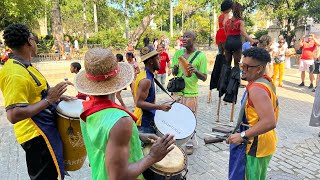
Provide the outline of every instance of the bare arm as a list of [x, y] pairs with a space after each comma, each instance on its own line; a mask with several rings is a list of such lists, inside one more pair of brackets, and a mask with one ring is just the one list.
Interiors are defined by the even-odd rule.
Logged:
[[317, 46], [320, 45], [320, 44], [317, 38], [315, 38], [314, 34], [309, 35], [312, 36], [312, 37], [315, 42], [315, 43]]
[[251, 128], [249, 128], [246, 132], [246, 136], [248, 137], [252, 137], [257, 136], [261, 134], [263, 134], [275, 128], [276, 128], [276, 119], [274, 111], [271, 100], [267, 92], [264, 90], [260, 88], [256, 87], [252, 87], [249, 92], [249, 95], [252, 102], [259, 117], [259, 119], [258, 123]]
[[241, 35], [245, 37], [249, 42], [253, 44], [255, 42], [247, 33], [245, 27], [245, 25], [244, 21], [241, 20], [240, 25], [240, 29]]
[[299, 49], [304, 46], [303, 42], [305, 38], [305, 36], [303, 36], [302, 39], [300, 39], [298, 43], [298, 47]]
[[137, 162], [129, 165], [128, 158], [129, 160], [130, 143], [130, 139], [132, 135], [132, 119], [128, 117], [123, 117], [117, 122], [111, 130], [108, 143], [106, 149], [106, 159], [105, 161], [108, 174], [110, 180], [122, 180], [135, 179], [145, 170], [157, 161], [149, 155]]
[[121, 95], [121, 91], [120, 91], [116, 93], [116, 97], [120, 103], [122, 107], [124, 107], [126, 110], [127, 108], [123, 100]]
[[128, 160], [130, 155], [130, 139], [132, 135], [132, 119], [129, 117], [122, 117], [113, 127], [109, 135], [109, 139], [106, 148], [106, 159], [105, 161], [106, 165], [106, 169], [108, 173], [110, 180], [121, 180], [136, 179], [139, 175], [153, 164], [161, 160], [174, 148], [172, 145], [175, 141], [173, 136], [166, 134], [161, 139], [151, 135], [149, 138], [154, 140], [157, 139], [155, 143], [151, 147], [149, 154], [139, 161], [134, 163], [129, 164]]
[[36, 103], [37, 104], [28, 105], [25, 107], [16, 107], [8, 110], [7, 113], [7, 119], [13, 124], [14, 124], [21, 121], [26, 119], [32, 117], [40, 112], [49, 106], [49, 104], [44, 100], [42, 100]]
[[51, 104], [57, 101], [61, 96], [67, 89], [67, 82], [62, 82], [51, 88], [48, 92], [47, 100], [50, 102], [48, 103], [44, 100], [42, 100], [36, 103], [31, 105], [27, 105], [26, 107], [16, 107], [8, 110], [7, 113], [7, 117], [9, 121], [13, 124], [14, 124], [25, 119], [30, 118], [37, 114], [49, 106], [49, 104], [50, 103]]
[[147, 102], [145, 100], [148, 96], [149, 90], [151, 86], [151, 81], [148, 79], [144, 79], [140, 81], [138, 85], [138, 88], [136, 96], [136, 106], [139, 108], [143, 109], [147, 109], [152, 110], [152, 109], [159, 110], [163, 110], [165, 111], [170, 110], [171, 106], [167, 105], [168, 104], [163, 104], [159, 105]]

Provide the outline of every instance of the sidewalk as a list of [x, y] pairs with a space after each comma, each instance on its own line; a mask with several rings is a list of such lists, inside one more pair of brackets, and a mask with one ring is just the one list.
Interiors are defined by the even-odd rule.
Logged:
[[[278, 148], [270, 164], [268, 175], [268, 179], [276, 180], [315, 179], [320, 179], [320, 138], [316, 137], [320, 129], [308, 126], [311, 113], [314, 95], [307, 87], [301, 88], [296, 86], [300, 83], [300, 73], [295, 69], [285, 70], [284, 83], [284, 88], [277, 88], [280, 106], [280, 116], [277, 128], [277, 132], [279, 140], [278, 144]], [[189, 156], [188, 175], [188, 180], [224, 180], [228, 179], [228, 159], [229, 153], [227, 144], [223, 143], [204, 145], [204, 133], [209, 133], [214, 124], [218, 99], [218, 94], [216, 90], [212, 90], [212, 103], [207, 104], [208, 86], [210, 79], [205, 82], [199, 83], [200, 87], [199, 108], [197, 120], [197, 139], [199, 144], [193, 155]], [[0, 100], [0, 138], [0, 175], [2, 180], [24, 180], [28, 179], [24, 152], [15, 139], [12, 126], [6, 119], [6, 115], [4, 111], [2, 94]], [[55, 64], [53, 68], [44, 73], [47, 78], [49, 78], [49, 83], [53, 85], [67, 77], [71, 80], [73, 77], [68, 71], [69, 66], [65, 63], [62, 68], [59, 64]], [[83, 167], [78, 171], [70, 173], [72, 177], [67, 177], [66, 179], [82, 180], [91, 179], [90, 169], [87, 160]], [[222, 102], [220, 118], [221, 123], [229, 123], [231, 108], [231, 104], [225, 105]], [[133, 101], [130, 90], [122, 92], [125, 101], [129, 109], [133, 108]], [[157, 97], [157, 102], [161, 103], [171, 99], [165, 94], [160, 93]], [[240, 105], [237, 102], [235, 110], [235, 115], [234, 119], [236, 120]], [[75, 89], [69, 88], [68, 94], [72, 95], [76, 94]], [[240, 89], [238, 100], [242, 95], [245, 89]], [[41, 72], [46, 69], [42, 65]], [[307, 79], [306, 84], [309, 84]]]

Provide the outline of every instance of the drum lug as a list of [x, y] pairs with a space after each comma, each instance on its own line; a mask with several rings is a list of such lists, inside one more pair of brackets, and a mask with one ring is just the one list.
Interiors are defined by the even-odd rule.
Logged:
[[181, 180], [186, 180], [187, 172], [188, 174], [188, 168], [187, 170], [186, 168], [185, 173], [181, 178]]

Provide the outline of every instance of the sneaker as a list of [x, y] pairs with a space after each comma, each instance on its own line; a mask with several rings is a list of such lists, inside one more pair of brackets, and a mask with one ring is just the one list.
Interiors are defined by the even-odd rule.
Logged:
[[312, 89], [312, 92], [315, 92], [316, 90], [316, 88]]
[[298, 85], [299, 87], [304, 86], [305, 86], [303, 81], [302, 83]]
[[312, 82], [308, 88], [310, 89], [314, 88]]

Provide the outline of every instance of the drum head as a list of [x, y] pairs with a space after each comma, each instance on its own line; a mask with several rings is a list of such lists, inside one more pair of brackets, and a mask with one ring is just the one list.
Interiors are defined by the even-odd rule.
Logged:
[[79, 118], [83, 108], [82, 103], [83, 100], [82, 100], [76, 99], [78, 100], [66, 101], [61, 101], [58, 105], [57, 107], [57, 111], [61, 114], [66, 116], [75, 118]]
[[186, 106], [182, 104], [178, 103], [174, 103], [171, 108], [170, 111], [166, 112], [159, 110], [156, 111], [154, 120], [155, 122], [156, 128], [163, 134], [173, 134], [177, 140], [186, 138], [193, 134], [194, 133], [196, 126], [196, 119], [194, 113]]
[[[186, 157], [182, 150], [177, 146], [176, 145], [172, 145], [174, 146], [174, 149], [170, 152], [160, 161], [154, 164], [151, 169], [158, 172], [175, 174], [180, 172], [184, 170], [186, 166]], [[151, 145], [146, 145], [143, 150], [144, 156], [146, 156], [148, 155], [150, 151]]]

